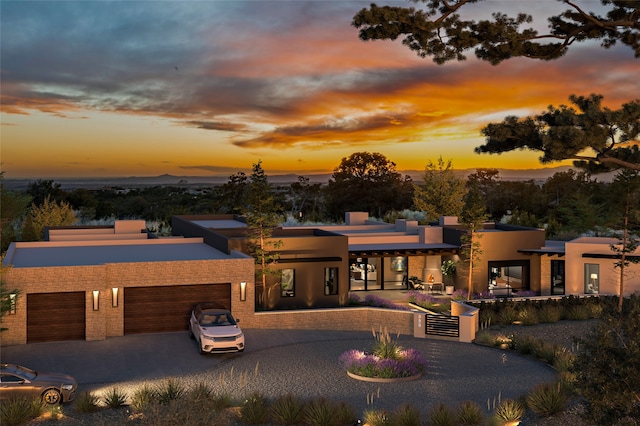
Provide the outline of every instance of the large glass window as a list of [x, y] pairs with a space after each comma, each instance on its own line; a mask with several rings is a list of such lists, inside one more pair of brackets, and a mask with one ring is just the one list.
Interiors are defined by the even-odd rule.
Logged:
[[329, 267], [324, 269], [324, 284], [325, 282], [324, 291], [325, 295], [338, 295], [338, 268]]
[[295, 269], [281, 269], [281, 297], [291, 297], [295, 296]]
[[551, 260], [551, 295], [565, 295], [565, 262], [562, 260]]
[[584, 279], [585, 289], [585, 294], [599, 294], [599, 283], [600, 277], [598, 264], [585, 264], [585, 275]]
[[358, 258], [350, 262], [350, 290], [373, 290], [380, 289], [379, 272], [379, 263], [380, 259], [376, 258], [368, 258]]
[[489, 278], [488, 291], [497, 297], [506, 297], [516, 295], [518, 291], [529, 290], [529, 261], [493, 261], [488, 263], [489, 269]]

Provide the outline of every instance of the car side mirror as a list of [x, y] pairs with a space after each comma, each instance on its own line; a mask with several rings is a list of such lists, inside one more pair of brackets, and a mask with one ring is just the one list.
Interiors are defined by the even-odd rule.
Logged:
[[235, 320], [236, 323], [239, 323], [240, 321], [239, 317], [238, 319], [237, 317]]

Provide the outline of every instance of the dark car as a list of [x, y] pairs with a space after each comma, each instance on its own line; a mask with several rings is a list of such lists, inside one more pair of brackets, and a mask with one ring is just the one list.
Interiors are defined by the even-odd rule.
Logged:
[[65, 374], [31, 370], [31, 369], [18, 365], [12, 364], [0, 364], [0, 399], [4, 400], [12, 397], [23, 398], [41, 398], [46, 404], [56, 404], [66, 402], [73, 400], [78, 386], [76, 380], [72, 377]]

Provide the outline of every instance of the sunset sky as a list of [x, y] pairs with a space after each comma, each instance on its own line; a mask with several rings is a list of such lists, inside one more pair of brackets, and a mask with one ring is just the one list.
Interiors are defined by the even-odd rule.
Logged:
[[[501, 155], [475, 154], [473, 150], [484, 142], [479, 130], [489, 122], [498, 122], [508, 115], [525, 116], [542, 112], [549, 105], [568, 104], [568, 95], [602, 94], [611, 109], [640, 96], [640, 62], [628, 47], [620, 45], [606, 51], [597, 44], [575, 45], [564, 58], [551, 62], [516, 59], [495, 66], [477, 61], [470, 51], [467, 61], [436, 65], [429, 58], [421, 59], [398, 41], [361, 42], [350, 20], [371, 1], [1, 1], [1, 166], [6, 178], [41, 178], [176, 175], [231, 175], [261, 160], [267, 175], [291, 172], [302, 174], [330, 173], [344, 158], [357, 151], [379, 152], [397, 164], [397, 170], [422, 170], [430, 160], [451, 159], [456, 169], [487, 167], [518, 169], [542, 167], [535, 152], [515, 152]], [[497, 10], [513, 14], [521, 11], [534, 12], [534, 27], [546, 29], [546, 17], [523, 7], [533, 5], [551, 13], [568, 9], [561, 2], [549, 1], [484, 1], [467, 10], [476, 18]], [[576, 0], [584, 9], [593, 10], [600, 2]], [[410, 6], [410, 2], [382, 0], [377, 3]]]

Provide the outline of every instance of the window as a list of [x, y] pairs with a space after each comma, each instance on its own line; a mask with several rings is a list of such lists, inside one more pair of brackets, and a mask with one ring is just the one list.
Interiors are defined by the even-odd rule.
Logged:
[[565, 262], [562, 260], [551, 260], [551, 295], [565, 295]]
[[281, 297], [293, 297], [295, 294], [295, 269], [281, 269]]
[[585, 287], [585, 294], [599, 294], [599, 281], [600, 277], [598, 264], [585, 264], [585, 275], [584, 279]]
[[338, 268], [324, 268], [324, 295], [338, 295]]

